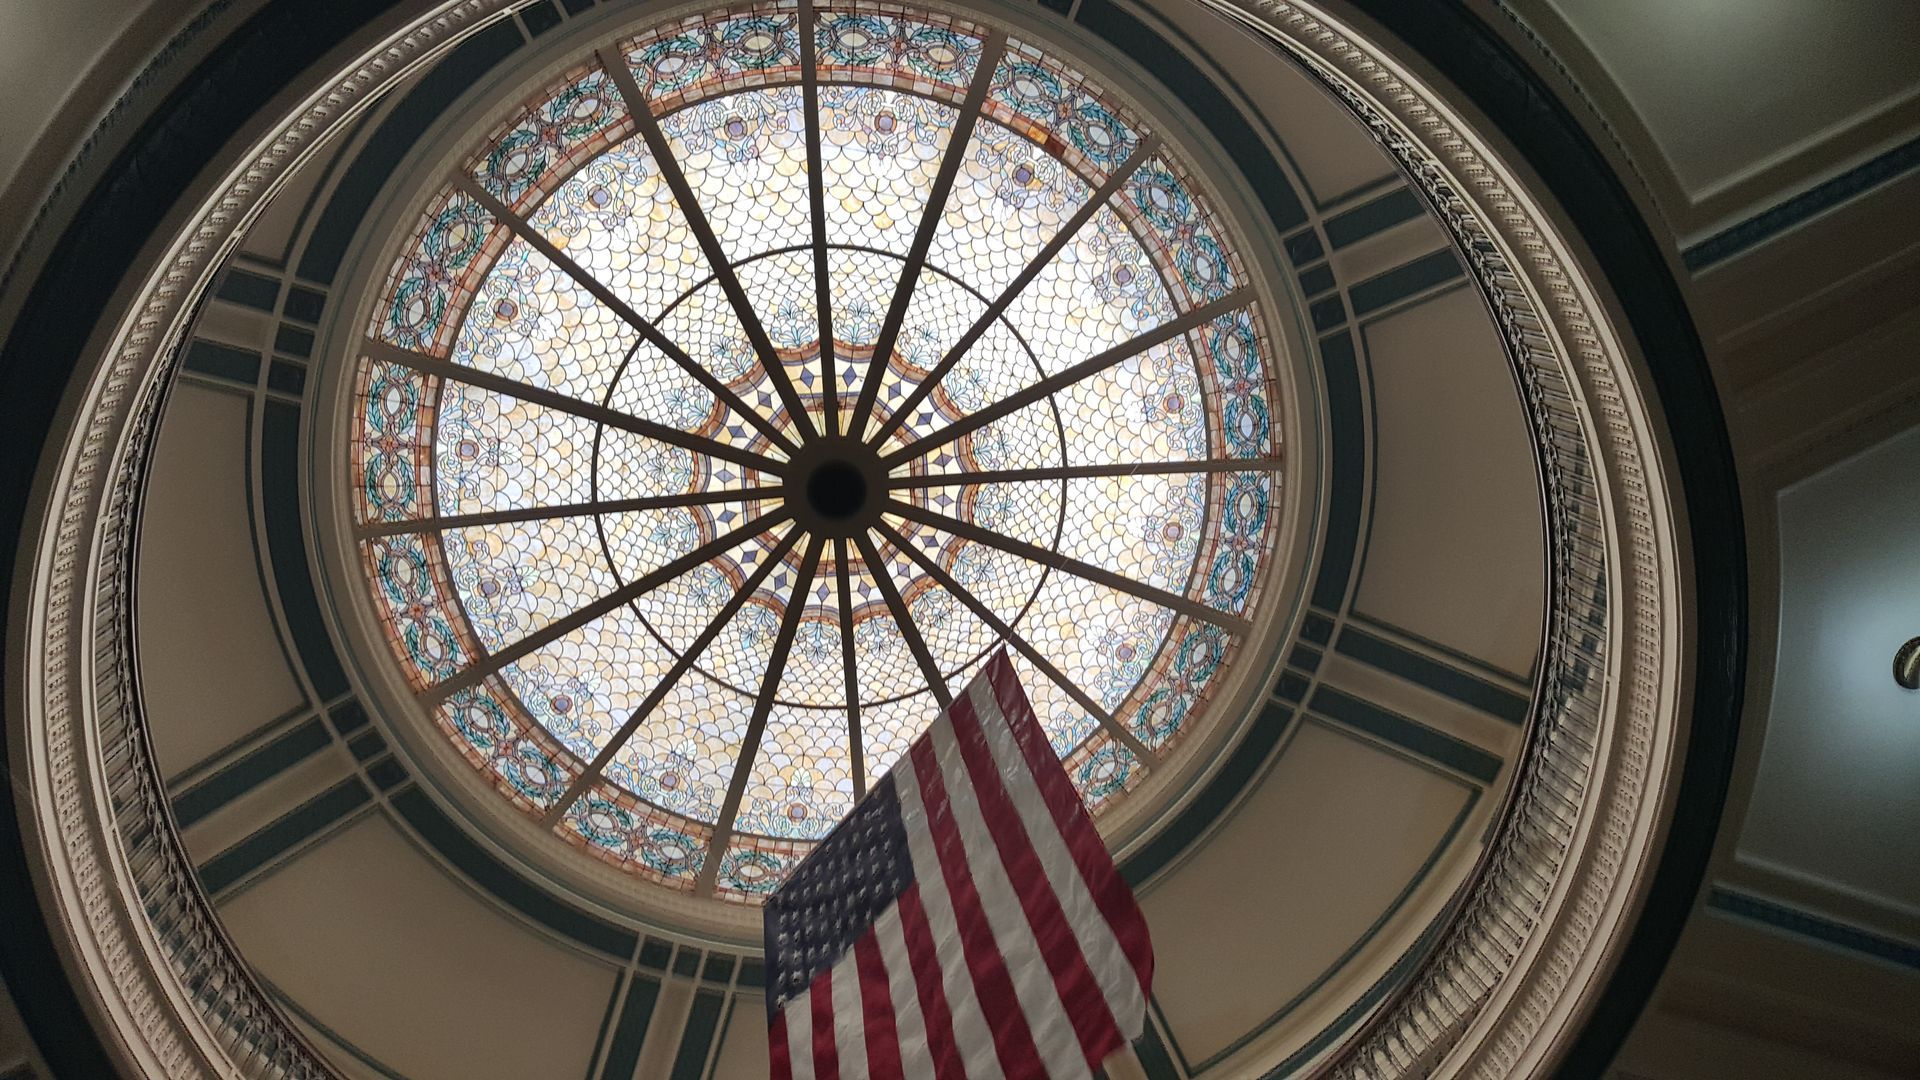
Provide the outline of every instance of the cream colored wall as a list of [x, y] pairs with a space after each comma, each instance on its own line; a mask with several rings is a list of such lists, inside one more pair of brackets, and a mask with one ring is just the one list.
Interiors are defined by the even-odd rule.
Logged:
[[1677, 229], [1685, 236], [1733, 223], [1790, 193], [1857, 164], [1920, 131], [1920, 82], [1914, 42], [1920, 41], [1920, 6], [1904, 0], [1505, 0], [1550, 37], [1637, 153]]

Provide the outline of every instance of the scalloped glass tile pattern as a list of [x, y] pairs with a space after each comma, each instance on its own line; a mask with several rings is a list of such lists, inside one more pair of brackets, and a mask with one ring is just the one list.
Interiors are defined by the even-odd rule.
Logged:
[[[656, 885], [756, 904], [902, 754], [938, 708], [929, 681], [956, 688], [996, 649], [1009, 647], [1055, 750], [1095, 812], [1123, 798], [1206, 719], [1275, 560], [1281, 455], [1275, 346], [1226, 222], [1172, 144], [1155, 144], [1133, 109], [1061, 57], [962, 20], [886, 3], [821, 3], [810, 25], [794, 3], [760, 3], [679, 18], [610, 48], [626, 69], [609, 74], [589, 55], [490, 129], [406, 233], [378, 293], [352, 391], [351, 502], [369, 588], [392, 654], [446, 736], [509, 799], [580, 850]], [[807, 462], [838, 454], [866, 464], [883, 486], [853, 500], [854, 525], [830, 525]], [[656, 158], [625, 109], [634, 92], [658, 121], [667, 158]], [[818, 115], [804, 109], [803, 55], [813, 51]], [[510, 210], [499, 222], [459, 185], [477, 186]], [[700, 231], [710, 229], [723, 263], [710, 262]], [[983, 115], [961, 115], [977, 89]]]

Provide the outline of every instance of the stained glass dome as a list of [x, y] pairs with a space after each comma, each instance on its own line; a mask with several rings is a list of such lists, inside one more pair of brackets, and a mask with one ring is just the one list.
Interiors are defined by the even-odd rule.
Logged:
[[1096, 815], [1119, 803], [1204, 725], [1274, 559], [1281, 435], [1271, 417], [1276, 365], [1260, 302], [1223, 218], [1172, 139], [1082, 71], [1034, 43], [958, 18], [884, 4], [768, 5], [685, 18], [590, 53], [484, 136], [431, 197], [391, 264], [358, 350], [349, 453], [355, 544], [394, 658], [443, 735], [519, 809], [591, 855], [662, 885], [746, 903], [768, 894], [991, 653], [1008, 648], [1067, 771]]

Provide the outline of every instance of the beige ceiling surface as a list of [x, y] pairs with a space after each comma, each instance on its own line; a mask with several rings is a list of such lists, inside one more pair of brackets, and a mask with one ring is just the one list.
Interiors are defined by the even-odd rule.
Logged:
[[155, 747], [163, 773], [171, 777], [300, 703], [301, 695], [284, 659], [256, 571], [246, 474], [248, 403], [244, 397], [185, 383], [174, 392], [155, 457], [140, 549], [140, 636], [142, 677], [150, 713], [170, 719]]

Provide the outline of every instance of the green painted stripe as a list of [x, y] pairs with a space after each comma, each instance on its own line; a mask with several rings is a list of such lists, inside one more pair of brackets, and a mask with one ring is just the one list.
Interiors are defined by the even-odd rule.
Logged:
[[268, 312], [273, 311], [279, 295], [279, 282], [272, 278], [235, 268], [229, 270], [217, 289], [216, 294], [219, 298], [245, 306]]
[[310, 331], [290, 324], [282, 323], [276, 332], [275, 347], [279, 352], [301, 358], [310, 357], [315, 341], [315, 335]]
[[758, 989], [764, 987], [764, 969], [761, 960], [750, 958], [743, 958], [736, 985], [741, 987]]
[[679, 976], [691, 978], [698, 973], [701, 955], [697, 950], [686, 948], [677, 955], [673, 964], [673, 973]]
[[521, 10], [520, 17], [530, 36], [537, 36], [558, 25], [562, 19], [559, 10], [548, 0], [539, 0]]
[[1152, 65], [1154, 77], [1216, 135], [1245, 178], [1279, 234], [1284, 235], [1308, 221], [1308, 215], [1290, 178], [1259, 138], [1251, 137], [1247, 119], [1234, 105], [1215, 78], [1203, 72], [1165, 38], [1114, 0], [1080, 0], [1075, 20], [1140, 62]]
[[1420, 198], [1409, 188], [1403, 187], [1331, 217], [1324, 222], [1325, 233], [1332, 247], [1338, 249], [1420, 216], [1424, 208]]
[[1420, 964], [1426, 960], [1438, 939], [1439, 931], [1450, 924], [1452, 907], [1447, 913], [1435, 920], [1407, 951], [1396, 960], [1387, 973], [1377, 980], [1332, 1023], [1324, 1027], [1314, 1038], [1275, 1068], [1262, 1076], [1259, 1080], [1281, 1080], [1299, 1075], [1306, 1065], [1347, 1033], [1393, 991], [1403, 986]]
[[1160, 1036], [1150, 1019], [1139, 1039], [1134, 1041], [1133, 1046], [1139, 1062], [1149, 1080], [1180, 1080], [1180, 1076]]
[[1760, 244], [1829, 209], [1860, 196], [1920, 168], [1920, 137], [1915, 137], [1858, 166], [1712, 236], [1682, 252], [1682, 261], [1688, 270], [1697, 272]]
[[1355, 284], [1347, 291], [1356, 317], [1372, 312], [1425, 290], [1462, 276], [1461, 266], [1452, 248], [1448, 246], [1406, 264]]
[[660, 983], [649, 976], [636, 974], [632, 977], [626, 1001], [609, 1048], [605, 1065], [600, 1074], [601, 1080], [632, 1080], [659, 994]]
[[205, 339], [195, 339], [190, 342], [183, 360], [184, 366], [191, 371], [252, 388], [257, 381], [261, 355], [256, 352]]
[[1920, 945], [1826, 917], [1806, 910], [1721, 885], [1715, 885], [1709, 890], [1707, 908], [1732, 916], [1761, 923], [1771, 928], [1843, 950], [1920, 971]]
[[1315, 692], [1309, 705], [1311, 711], [1365, 733], [1486, 784], [1491, 784], [1500, 772], [1503, 759], [1476, 746], [1323, 684]]
[[268, 374], [268, 389], [298, 397], [304, 393], [306, 374], [305, 369], [300, 365], [279, 359], [275, 359], [270, 366]]
[[282, 609], [304, 669], [323, 701], [332, 699], [349, 691], [347, 679], [322, 618], [309, 566], [300, 509], [299, 448], [300, 406], [270, 399], [264, 404], [260, 469], [264, 494], [263, 514], [270, 559]]
[[349, 744], [349, 748], [356, 759], [363, 762], [372, 759], [385, 751], [387, 744], [378, 731], [368, 730], [355, 737]]
[[192, 825], [216, 810], [329, 745], [331, 740], [325, 725], [318, 717], [314, 717], [213, 773], [198, 783], [182, 791], [172, 802], [177, 823], [183, 827]]
[[313, 324], [319, 323], [324, 311], [326, 297], [320, 292], [294, 285], [289, 287], [283, 310], [285, 316]]
[[1269, 700], [1220, 770], [1199, 794], [1178, 816], [1126, 862], [1121, 869], [1123, 880], [1136, 887], [1176, 859], [1232, 805], [1263, 766], [1293, 719], [1294, 710], [1281, 703]]
[[1196, 1064], [1187, 1062], [1184, 1052], [1168, 1028], [1168, 1040], [1191, 1075], [1205, 1073], [1284, 1021], [1350, 964], [1381, 932], [1403, 908], [1451, 847], [1479, 800], [1480, 791], [1462, 783], [1465, 794], [1461, 807], [1429, 854], [1392, 901], [1367, 928], [1311, 982], [1271, 1014], [1226, 1046]]
[[334, 706], [329, 712], [329, 717], [336, 731], [344, 737], [366, 726], [370, 721], [363, 706], [356, 698], [350, 698]]
[[391, 796], [391, 805], [428, 844], [473, 882], [505, 904], [559, 934], [625, 962], [636, 946], [635, 934], [560, 902], [545, 890], [520, 877], [479, 846], [439, 810], [417, 786]]
[[670, 1080], [699, 1080], [710, 1052], [725, 1000], [725, 994], [712, 990], [700, 990], [695, 996], [670, 1075]]
[[481, 76], [525, 42], [520, 29], [510, 21], [501, 21], [479, 31], [431, 68], [383, 120], [344, 174], [311, 233], [299, 267], [299, 276], [309, 281], [332, 284], [349, 241], [360, 233], [360, 222], [400, 162], [453, 101], [479, 81]]
[[410, 779], [408, 771], [390, 756], [375, 763], [367, 769], [367, 776], [384, 791], [389, 791]]
[[1311, 602], [1327, 611], [1339, 611], [1343, 608], [1356, 553], [1366, 468], [1365, 419], [1357, 357], [1351, 333], [1341, 332], [1318, 341], [1327, 397], [1331, 474], [1325, 547]]
[[594, 1041], [594, 1046], [585, 1075], [586, 1080], [594, 1080], [598, 1073], [602, 1052], [606, 1047], [606, 1038], [622, 996], [630, 976], [630, 972], [622, 972], [616, 979]]
[[217, 894], [336, 823], [369, 801], [371, 796], [357, 778], [348, 778], [215, 856], [200, 867], [200, 877], [204, 888], [211, 894]]
[[1437, 660], [1413, 652], [1398, 644], [1348, 625], [1335, 646], [1338, 652], [1496, 717], [1516, 724], [1525, 721], [1530, 705], [1528, 698]]
[[648, 936], [641, 946], [637, 961], [643, 966], [659, 972], [664, 972], [672, 957], [672, 943]]
[[740, 996], [736, 995], [729, 998], [716, 1041], [717, 1050], [713, 1057], [712, 1067], [706, 1072], [706, 1080], [714, 1080], [725, 1047], [732, 1022], [739, 1010]]
[[386, 1065], [321, 1021], [303, 1008], [300, 1003], [277, 986], [256, 973], [256, 978], [260, 978], [269, 995], [279, 1004], [321, 1034], [329, 1041], [387, 1080], [408, 1080], [404, 1076]]

